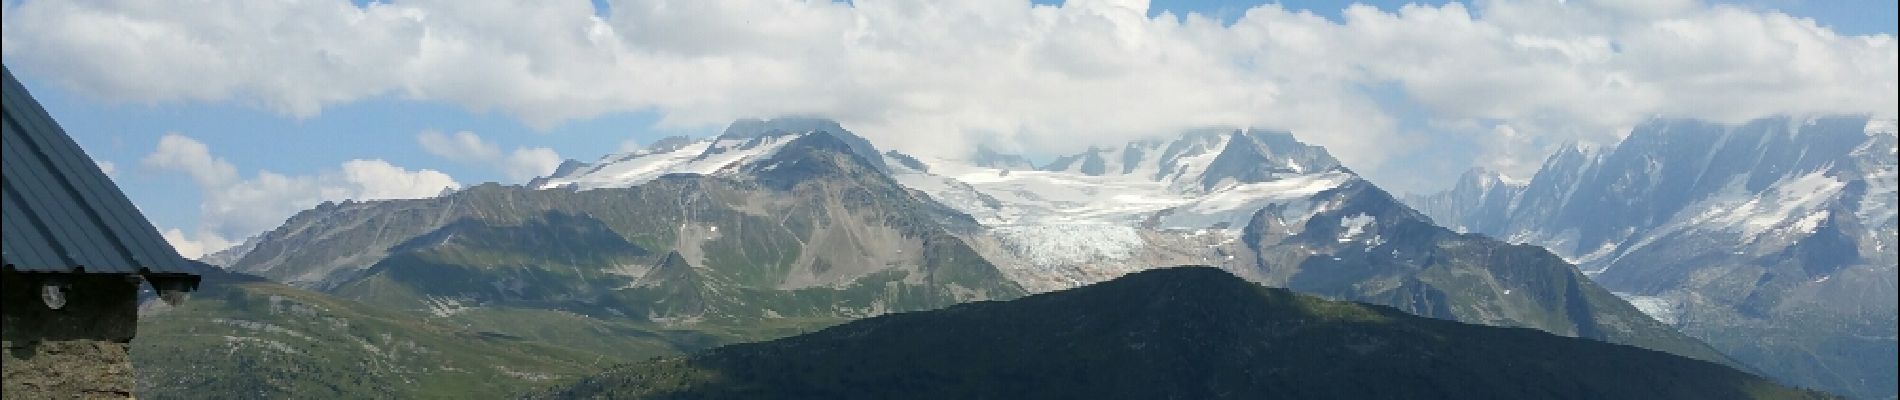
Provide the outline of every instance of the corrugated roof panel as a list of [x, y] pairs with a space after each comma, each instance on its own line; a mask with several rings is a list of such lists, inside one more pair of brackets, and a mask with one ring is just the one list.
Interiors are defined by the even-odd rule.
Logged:
[[[73, 151], [49, 151], [45, 153], [62, 180], [69, 183], [77, 197], [93, 212], [94, 222], [105, 228], [106, 237], [120, 247], [125, 255], [135, 261], [134, 265], [154, 270], [178, 270], [189, 268], [168, 244], [162, 242], [162, 236], [151, 234], [140, 234], [140, 232], [156, 232], [156, 228], [141, 216], [135, 216], [137, 210], [110, 179], [96, 165], [71, 138], [49, 118], [24, 118], [17, 121], [27, 128], [27, 134], [41, 149], [69, 149]], [[12, 104], [17, 115], [34, 115], [19, 107], [37, 106], [37, 102], [30, 98]], [[18, 94], [26, 95], [22, 89]]]
[[0, 249], [0, 253], [4, 253], [4, 264], [31, 265], [69, 265], [75, 263], [63, 259], [49, 246], [50, 241], [44, 238], [44, 232], [33, 226], [34, 222], [25, 212], [16, 207], [12, 190], [7, 188], [5, 195], [0, 197], [0, 223], [0, 234], [13, 239], [1, 240], [5, 246]]
[[13, 118], [5, 118], [5, 156], [4, 175], [17, 198], [23, 200], [22, 209], [35, 221], [48, 232], [52, 246], [87, 270], [99, 272], [124, 272], [110, 264], [126, 264], [114, 261], [118, 249], [107, 241], [100, 230], [89, 226], [86, 212], [54, 174], [41, 163], [29, 144], [24, 142]]
[[196, 275], [202, 272], [175, 252], [124, 195], [71, 138], [65, 133], [9, 71], [5, 69], [4, 104], [4, 155], [5, 224], [4, 263], [21, 271], [70, 271], [79, 266], [89, 273], [136, 273], [144, 270], [151, 273]]

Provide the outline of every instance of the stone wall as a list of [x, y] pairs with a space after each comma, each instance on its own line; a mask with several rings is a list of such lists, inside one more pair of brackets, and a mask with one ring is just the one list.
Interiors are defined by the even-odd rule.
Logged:
[[[135, 378], [127, 347], [136, 330], [138, 278], [134, 276], [103, 274], [46, 274], [0, 271], [0, 340], [4, 346], [0, 388], [8, 399], [132, 398]], [[54, 278], [68, 285], [65, 305], [59, 310], [49, 309], [41, 299], [41, 282]]]

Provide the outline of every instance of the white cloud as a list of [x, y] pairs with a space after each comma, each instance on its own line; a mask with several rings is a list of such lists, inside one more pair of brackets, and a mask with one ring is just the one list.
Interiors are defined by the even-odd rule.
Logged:
[[186, 172], [200, 187], [213, 187], [222, 186], [239, 178], [234, 166], [222, 158], [212, 156], [207, 146], [197, 140], [175, 133], [168, 133], [160, 138], [155, 151], [141, 161], [148, 167]]
[[551, 174], [563, 160], [555, 151], [547, 148], [520, 148], [511, 153], [506, 160], [504, 173], [512, 179], [520, 181]]
[[100, 168], [102, 172], [110, 178], [116, 178], [117, 171], [116, 164], [110, 161], [99, 159], [95, 159], [96, 165]]
[[464, 163], [488, 165], [496, 168], [512, 181], [524, 181], [552, 173], [563, 160], [557, 152], [548, 148], [518, 148], [504, 155], [498, 145], [487, 141], [471, 131], [459, 131], [452, 135], [426, 130], [418, 134], [417, 140], [426, 152], [453, 161]]
[[428, 153], [454, 161], [463, 162], [475, 162], [490, 161], [501, 157], [501, 152], [498, 146], [487, 142], [471, 131], [460, 131], [450, 135], [430, 130], [426, 130], [418, 134], [417, 141]]
[[424, 198], [436, 196], [446, 189], [460, 188], [460, 184], [444, 173], [427, 169], [411, 171], [380, 160], [348, 160], [336, 168], [309, 175], [287, 175], [260, 170], [251, 178], [240, 177], [231, 163], [212, 155], [203, 142], [172, 132], [162, 137], [155, 151], [144, 159], [144, 164], [152, 168], [186, 173], [197, 183], [202, 195], [199, 225], [189, 234], [178, 228], [167, 229], [164, 236], [184, 255], [214, 252], [236, 244], [231, 238], [245, 238], [276, 227], [293, 214], [313, 207], [325, 201]]
[[198, 231], [196, 235], [190, 235], [177, 228], [163, 230], [162, 237], [182, 256], [189, 259], [199, 259], [205, 255], [226, 249], [238, 244], [212, 233], [204, 231]]
[[[829, 115], [882, 144], [918, 152], [960, 151], [976, 141], [1037, 152], [1073, 151], [1082, 146], [1217, 124], [1285, 128], [1329, 148], [1358, 170], [1398, 177], [1419, 173], [1409, 166], [1384, 166], [1380, 162], [1452, 143], [1482, 149], [1475, 160], [1496, 166], [1529, 165], [1560, 141], [1612, 141], [1636, 121], [1659, 115], [1732, 121], [1775, 114], [1867, 113], [1891, 116], [1896, 108], [1896, 46], [1891, 36], [1840, 36], [1804, 18], [1689, 0], [1487, 1], [1477, 5], [1409, 6], [1389, 11], [1354, 5], [1337, 21], [1272, 5], [1254, 7], [1230, 25], [1199, 15], [1145, 17], [1146, 1], [1071, 1], [1063, 6], [1033, 6], [1022, 0], [917, 1], [615, 0], [603, 19], [583, 0], [511, 2], [408, 1], [357, 8], [344, 1], [259, 2], [220, 0], [183, 7], [127, 0], [86, 2], [25, 1], [5, 9], [5, 54], [14, 67], [59, 72], [56, 78], [88, 94], [136, 102], [194, 100], [246, 102], [304, 118], [330, 105], [388, 95], [504, 112], [540, 127], [613, 112], [659, 111], [667, 127], [718, 125], [737, 117], [806, 114]], [[1422, 110], [1432, 129], [1400, 126], [1397, 116], [1409, 112], [1371, 95], [1386, 86]], [[1502, 127], [1522, 137], [1507, 144], [1487, 143]]]

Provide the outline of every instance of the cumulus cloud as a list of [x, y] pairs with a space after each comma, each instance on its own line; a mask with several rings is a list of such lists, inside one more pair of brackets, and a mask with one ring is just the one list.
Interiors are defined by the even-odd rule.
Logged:
[[229, 247], [240, 239], [277, 227], [289, 216], [327, 201], [425, 198], [462, 186], [447, 175], [433, 170], [408, 170], [381, 160], [348, 160], [335, 168], [308, 175], [288, 175], [262, 170], [248, 178], [240, 176], [231, 163], [213, 155], [205, 144], [187, 136], [172, 133], [162, 136], [155, 151], [141, 161], [143, 165], [158, 170], [184, 173], [192, 178], [201, 191], [200, 219], [197, 227], [189, 233], [179, 228], [165, 229], [164, 235], [182, 255], [194, 258]]
[[212, 156], [207, 145], [197, 140], [174, 133], [161, 136], [155, 151], [142, 160], [143, 164], [150, 167], [183, 172], [190, 176], [200, 187], [214, 187], [223, 186], [239, 178], [234, 166], [222, 158]]
[[417, 135], [417, 142], [429, 153], [456, 162], [487, 165], [498, 169], [509, 179], [515, 181], [524, 181], [552, 173], [563, 160], [557, 152], [548, 148], [518, 148], [511, 152], [504, 154], [496, 144], [489, 142], [471, 131], [461, 131], [451, 134], [425, 130]]
[[563, 160], [555, 151], [547, 148], [520, 148], [509, 154], [508, 158], [504, 160], [504, 171], [506, 175], [515, 180], [524, 180], [551, 174]]
[[189, 259], [198, 259], [206, 255], [227, 249], [238, 244], [214, 233], [200, 230], [194, 234], [188, 234], [177, 228], [171, 228], [163, 231], [161, 236], [182, 256]]
[[[739, 117], [809, 114], [830, 116], [885, 145], [916, 152], [959, 152], [977, 143], [1048, 153], [1213, 124], [1281, 128], [1328, 147], [1357, 170], [1403, 176], [1413, 168], [1380, 163], [1452, 143], [1476, 149], [1474, 162], [1502, 166], [1533, 165], [1549, 148], [1564, 141], [1609, 142], [1640, 120], [1659, 115], [1733, 121], [1778, 114], [1864, 113], [1890, 117], [1896, 108], [1896, 46], [1891, 36], [1842, 36], [1805, 18], [1689, 0], [1500, 1], [1382, 9], [1353, 5], [1336, 20], [1268, 4], [1251, 9], [1230, 24], [1196, 14], [1147, 16], [1146, 1], [1071, 0], [1060, 6], [1037, 6], [1023, 0], [914, 1], [614, 0], [603, 17], [587, 1], [479, 2], [424, 0], [354, 6], [345, 1], [258, 2], [219, 0], [182, 7], [127, 0], [21, 2], [5, 9], [5, 54], [14, 66], [61, 72], [56, 78], [86, 93], [129, 101], [240, 101], [304, 118], [329, 106], [379, 95], [448, 102], [476, 110], [498, 110], [540, 127], [614, 112], [659, 111], [664, 126], [715, 126]], [[1397, 108], [1418, 108], [1428, 124], [1402, 124]], [[1390, 87], [1400, 104], [1377, 96]]]

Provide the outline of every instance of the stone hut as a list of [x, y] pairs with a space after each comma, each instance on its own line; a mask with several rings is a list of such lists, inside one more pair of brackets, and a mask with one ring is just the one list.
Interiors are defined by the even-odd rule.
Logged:
[[197, 287], [203, 264], [183, 259], [83, 150], [63, 131], [9, 70], [4, 70], [4, 141], [0, 204], [0, 263], [0, 342], [4, 342], [0, 371], [5, 398], [132, 398], [135, 379], [127, 350], [136, 333], [141, 286], [148, 283], [158, 297], [175, 303]]

